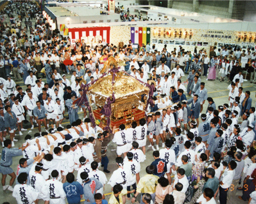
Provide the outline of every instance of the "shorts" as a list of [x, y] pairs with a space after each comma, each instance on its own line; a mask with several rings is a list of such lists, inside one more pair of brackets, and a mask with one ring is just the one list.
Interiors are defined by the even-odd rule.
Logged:
[[234, 99], [230, 97], [230, 101], [229, 99], [230, 103], [232, 103], [234, 102]]
[[139, 145], [139, 147], [143, 147], [146, 146], [146, 138], [142, 140], [136, 140]]
[[40, 200], [49, 201], [50, 200], [48, 196], [46, 195], [44, 194], [46, 193], [40, 192], [39, 191], [38, 198], [36, 199]]
[[8, 132], [10, 133], [14, 133], [16, 130], [16, 128], [12, 129]]
[[31, 110], [27, 110], [28, 115], [31, 117], [33, 117], [33, 111]]
[[55, 113], [47, 113], [47, 117], [46, 118], [47, 120], [52, 119], [54, 119], [55, 121], [56, 115]]
[[20, 116], [16, 115], [16, 118], [19, 120], [16, 122], [20, 123], [25, 120], [25, 119], [23, 114], [19, 115]]
[[122, 146], [117, 146], [117, 155], [122, 155], [122, 154], [127, 152], [131, 150], [132, 146], [130, 143], [128, 143]]
[[10, 167], [5, 167], [0, 165], [0, 173], [4, 175], [10, 174], [14, 172], [12, 168]]
[[0, 128], [0, 132], [6, 132], [6, 130], [5, 126], [4, 126]]
[[152, 139], [154, 135], [152, 132], [148, 132], [150, 133], [148, 135], [150, 139]]
[[[59, 115], [60, 114], [56, 115], [55, 121], [59, 121], [63, 119], [63, 114]], [[59, 118], [57, 118], [58, 115]]]

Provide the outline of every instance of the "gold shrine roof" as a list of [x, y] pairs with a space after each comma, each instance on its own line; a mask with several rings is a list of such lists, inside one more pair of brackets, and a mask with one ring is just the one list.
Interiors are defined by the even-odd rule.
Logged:
[[[128, 75], [121, 71], [119, 71], [115, 77], [114, 85], [112, 87], [112, 74], [109, 74], [99, 79], [90, 87], [90, 91], [93, 93], [106, 97], [108, 97], [112, 96], [112, 93], [114, 90], [115, 94], [115, 98], [118, 99], [126, 96], [131, 95], [145, 91], [149, 91], [149, 88], [148, 88], [143, 84], [136, 79], [131, 76]], [[139, 94], [136, 96], [140, 98]]]

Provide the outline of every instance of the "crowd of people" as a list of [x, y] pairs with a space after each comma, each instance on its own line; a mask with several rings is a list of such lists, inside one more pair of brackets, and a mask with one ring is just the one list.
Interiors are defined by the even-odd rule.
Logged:
[[[1, 13], [0, 70], [0, 138], [3, 147], [0, 163], [3, 191], [10, 191], [19, 204], [38, 203], [41, 199], [45, 203], [55, 204], [70, 203], [74, 204], [82, 202], [86, 203], [121, 204], [127, 201], [148, 204], [152, 203], [177, 204], [187, 203], [214, 204], [219, 200], [220, 204], [225, 204], [236, 195], [237, 189], [242, 190], [241, 199], [251, 204], [256, 203], [256, 177], [255, 108], [249, 91], [243, 89], [243, 84], [248, 74], [252, 83], [256, 81], [255, 66], [255, 50], [223, 47], [219, 49], [211, 48], [209, 54], [204, 50], [185, 51], [181, 46], [176, 49], [159, 51], [150, 43], [133, 50], [131, 41], [123, 47], [119, 48], [114, 45], [100, 42], [96, 45], [86, 44], [83, 40], [71, 45], [70, 39], [63, 37], [57, 29], [53, 31], [35, 3], [26, 3], [9, 3]], [[113, 128], [113, 132], [101, 128], [103, 123], [97, 119], [95, 127], [88, 116], [88, 108], [85, 104], [78, 106], [73, 102], [83, 94], [82, 84], [92, 84], [102, 75], [100, 71], [110, 56], [113, 56], [120, 65], [120, 69], [153, 88], [152, 98], [142, 94], [138, 109], [145, 110], [146, 118]], [[200, 79], [216, 80], [217, 75], [219, 80], [228, 82], [229, 96], [224, 104], [215, 104], [214, 99], [208, 95], [205, 82]], [[108, 180], [106, 174], [109, 174], [107, 150], [110, 142], [116, 143], [116, 168]], [[15, 133], [23, 137], [25, 141], [20, 148], [15, 148]], [[11, 168], [13, 157], [21, 156], [16, 173]], [[107, 183], [112, 187], [110, 198], [105, 201], [104, 188]], [[70, 124], [64, 127], [65, 113], [67, 113]], [[150, 161], [146, 169], [141, 169], [141, 163]], [[148, 144], [147, 152], [152, 150], [152, 156], [146, 158], [146, 148]], [[79, 119], [78, 110], [82, 110], [83, 120]], [[92, 109], [102, 108], [96, 106], [92, 97]], [[25, 126], [36, 132], [31, 136]], [[9, 184], [5, 183], [8, 174], [11, 178]], [[182, 81], [186, 74], [187, 81]], [[207, 102], [207, 109], [203, 108]], [[143, 170], [143, 176], [139, 175]]]

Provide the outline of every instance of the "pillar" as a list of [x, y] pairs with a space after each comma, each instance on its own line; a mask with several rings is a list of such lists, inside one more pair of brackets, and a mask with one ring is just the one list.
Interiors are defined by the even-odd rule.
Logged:
[[234, 4], [234, 0], [229, 0], [229, 6], [228, 11], [230, 19], [232, 16]]
[[168, 0], [167, 4], [167, 8], [172, 8], [174, 0]]
[[196, 12], [198, 11], [199, 5], [199, 0], [193, 0], [193, 11]]

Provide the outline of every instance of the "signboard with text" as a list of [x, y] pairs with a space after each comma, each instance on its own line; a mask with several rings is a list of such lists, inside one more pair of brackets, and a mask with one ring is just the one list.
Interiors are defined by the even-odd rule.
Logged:
[[115, 0], [108, 0], [108, 11], [113, 12], [114, 14], [115, 10]]

